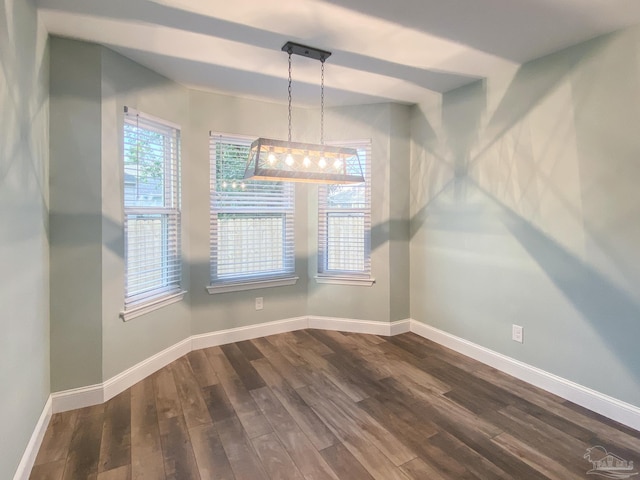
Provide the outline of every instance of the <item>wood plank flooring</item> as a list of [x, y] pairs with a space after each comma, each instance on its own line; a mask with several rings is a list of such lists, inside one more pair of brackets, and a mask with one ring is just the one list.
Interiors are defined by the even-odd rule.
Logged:
[[640, 433], [584, 409], [410, 333], [388, 338], [317, 330], [305, 330], [191, 352], [102, 405], [53, 415], [30, 478], [52, 480], [127, 480], [132, 479], [275, 480], [544, 479], [585, 479], [592, 465], [583, 458], [587, 448], [599, 445], [640, 467]]

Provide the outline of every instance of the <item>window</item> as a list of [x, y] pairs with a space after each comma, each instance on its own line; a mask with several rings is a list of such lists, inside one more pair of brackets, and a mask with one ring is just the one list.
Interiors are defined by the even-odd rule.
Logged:
[[292, 284], [298, 279], [294, 275], [294, 188], [290, 182], [245, 181], [244, 176], [251, 140], [243, 137], [212, 134], [210, 138], [211, 206], [211, 278], [212, 286], [208, 289], [210, 293]]
[[[151, 308], [182, 299], [181, 282], [180, 202], [180, 130], [175, 127], [125, 107], [124, 130], [124, 219], [125, 245], [125, 311], [120, 315], [126, 320], [136, 315], [130, 312], [145, 313]], [[141, 307], [147, 308], [142, 312]]]
[[371, 271], [370, 252], [371, 246], [371, 141], [339, 143], [357, 150], [365, 179], [365, 183], [344, 185], [323, 185], [319, 187], [318, 212], [318, 283], [341, 283], [371, 285], [374, 281], [370, 279]]

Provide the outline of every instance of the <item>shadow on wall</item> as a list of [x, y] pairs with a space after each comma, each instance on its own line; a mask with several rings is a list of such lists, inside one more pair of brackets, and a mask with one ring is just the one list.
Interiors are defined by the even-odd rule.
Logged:
[[[503, 269], [510, 279], [515, 269], [525, 268], [526, 262], [532, 261], [591, 326], [611, 354], [615, 355], [630, 375], [640, 381], [637, 357], [637, 340], [640, 336], [640, 301], [613, 282], [586, 262], [569, 251], [551, 237], [510, 209], [467, 177], [457, 181], [458, 185], [451, 184], [432, 204], [427, 215], [427, 227], [420, 231], [418, 240], [436, 256], [445, 251], [470, 268], [469, 277], [455, 280], [447, 273], [438, 289], [452, 281], [456, 282], [456, 293], [477, 287], [478, 276]], [[525, 264], [517, 251], [511, 250], [505, 232], [523, 248], [527, 255]], [[564, 318], [547, 318], [543, 323], [558, 323], [559, 331], [565, 331]], [[546, 300], [534, 290], [525, 295], [535, 304]], [[497, 301], [503, 294], [488, 287], [493, 290], [486, 296]], [[599, 361], [587, 353], [588, 361], [596, 365]], [[478, 316], [486, 305], [476, 305]], [[433, 270], [432, 275], [443, 274], [438, 270]], [[520, 285], [525, 291], [531, 285]], [[455, 324], [457, 318], [447, 320]], [[481, 259], [476, 255], [488, 255]], [[615, 379], [615, 371], [610, 374]], [[471, 245], [467, 242], [478, 242]]]
[[424, 225], [425, 215], [430, 204], [444, 191], [453, 185], [456, 179], [467, 176], [476, 163], [480, 161], [490, 148], [517, 124], [523, 120], [542, 100], [553, 92], [571, 72], [580, 66], [580, 62], [586, 57], [595, 55], [604, 49], [615, 34], [611, 34], [523, 65], [516, 73], [503, 95], [497, 107], [490, 117], [487, 111], [487, 86], [484, 80], [446, 93], [443, 98], [443, 123], [444, 133], [440, 137], [426, 120], [422, 119], [421, 128], [428, 131], [420, 133], [423, 137], [418, 147], [426, 150], [430, 156], [429, 161], [433, 163], [437, 162], [454, 169], [454, 175], [440, 188], [439, 192], [431, 196], [412, 217], [411, 237]]
[[[437, 195], [425, 202], [412, 218], [412, 238], [418, 233], [424, 237], [430, 228], [450, 230], [484, 228], [474, 224], [474, 205], [469, 203], [464, 191], [456, 191], [463, 182], [477, 189], [500, 208], [496, 217], [576, 310], [590, 323], [610, 352], [616, 356], [634, 378], [640, 380], [640, 368], [637, 357], [637, 340], [640, 336], [640, 299], [617, 285], [606, 275], [559, 243], [565, 238], [555, 238], [514, 210], [512, 206], [469, 176], [469, 168], [485, 156], [503, 154], [498, 150], [489, 150], [493, 144], [500, 141], [561, 85], [570, 84], [568, 78], [587, 60], [592, 61], [610, 45], [616, 34], [602, 37], [565, 51], [525, 65], [518, 71], [505, 91], [494, 113], [489, 117], [483, 97], [488, 94], [474, 85], [474, 93], [468, 87], [445, 94], [454, 109], [451, 118], [446, 121], [447, 142], [456, 166], [456, 174]], [[443, 192], [454, 199], [454, 204], [446, 214], [446, 221], [438, 222], [440, 206], [431, 209]], [[551, 186], [551, 177], [538, 176], [537, 181], [541, 182], [548, 193], [554, 195], [553, 201], [557, 206], [566, 202], [561, 191]], [[581, 212], [573, 210], [573, 214], [590, 242], [597, 243], [599, 239], [588, 228], [588, 219], [582, 218]], [[512, 158], [512, 162], [533, 162], [532, 145], [525, 145], [526, 154]], [[578, 176], [578, 196], [585, 194], [585, 187]], [[580, 175], [577, 166], [583, 166], [586, 159], [578, 157], [575, 175]], [[466, 115], [468, 123], [460, 126], [456, 119]], [[480, 126], [474, 135], [473, 129], [485, 115], [484, 127]], [[604, 216], [617, 216], [617, 210], [604, 211]], [[616, 184], [610, 183], [596, 188], [610, 188]], [[607, 262], [617, 252], [608, 251]], [[519, 182], [517, 178], [507, 178], [507, 182]], [[610, 159], [602, 158], [596, 160], [610, 163]], [[498, 179], [487, 178], [489, 185]], [[442, 161], [437, 158], [431, 158], [432, 162]], [[472, 155], [472, 148], [479, 153]], [[630, 207], [637, 213], [638, 208]]]
[[596, 54], [605, 48], [612, 35], [607, 35], [597, 39], [522, 65], [517, 71], [508, 88], [504, 93], [498, 106], [491, 116], [482, 134], [482, 143], [478, 145], [477, 152], [470, 161], [470, 166], [483, 156], [483, 154], [509, 130], [528, 115], [543, 99], [549, 95], [566, 79], [568, 75], [575, 71], [586, 57]]
[[[34, 142], [32, 133], [39, 123], [44, 121], [43, 110], [47, 108], [48, 90], [36, 86], [46, 83], [48, 66], [46, 52], [37, 50], [37, 38], [9, 28], [9, 22], [15, 20], [7, 18], [8, 10], [3, 5], [0, 10], [0, 71], [5, 79], [5, 87], [0, 98], [0, 122], [4, 141], [0, 142], [0, 185], [5, 192], [11, 191], [16, 194], [9, 197], [15, 199], [26, 199], [25, 190], [29, 190], [29, 199], [38, 194], [41, 200], [39, 205], [20, 203], [11, 205], [1, 202], [0, 211], [11, 208], [12, 216], [16, 214], [16, 209], [24, 209], [23, 215], [25, 218], [41, 217], [44, 230], [47, 235], [49, 231], [46, 160], [48, 156], [48, 145], [43, 142]], [[11, 241], [18, 243], [41, 234], [39, 230], [32, 230], [36, 225], [32, 222], [14, 223], [2, 233]], [[43, 55], [34, 55], [34, 67], [35, 75], [29, 71], [18, 69], [15, 65], [23, 65], [16, 56], [18, 52], [15, 46], [18, 42], [27, 51]], [[9, 33], [13, 31], [17, 38], [10, 38]], [[7, 214], [1, 218], [10, 218]], [[41, 127], [46, 128], [43, 122]]]
[[443, 96], [442, 105], [442, 114], [443, 128], [445, 132], [455, 132], [455, 135], [445, 136], [446, 148], [452, 155], [456, 177], [464, 177], [468, 172], [473, 146], [479, 142], [482, 123], [487, 107], [486, 97], [487, 97], [485, 81], [479, 81]]
[[432, 106], [416, 106], [412, 117], [411, 140], [410, 206], [424, 205], [417, 211], [412, 213], [410, 225], [410, 238], [414, 237], [425, 223], [427, 207], [433, 199], [439, 196], [451, 182], [455, 175], [455, 168], [453, 155], [447, 150], [445, 142], [428, 120], [430, 115], [440, 116], [441, 105]]
[[[549, 278], [572, 304], [594, 327], [625, 365], [637, 365], [637, 343], [640, 336], [640, 302], [612, 282], [584, 261], [572, 254], [547, 235], [510, 210], [505, 209], [504, 224], [513, 236], [543, 270]], [[632, 372], [640, 381], [640, 368]]]

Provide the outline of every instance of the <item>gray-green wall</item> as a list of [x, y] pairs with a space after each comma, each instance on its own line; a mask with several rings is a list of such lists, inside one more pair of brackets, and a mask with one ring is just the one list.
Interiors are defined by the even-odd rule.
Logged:
[[[445, 94], [440, 102], [415, 107], [412, 118], [412, 162], [411, 317], [420, 321], [640, 407], [640, 359], [637, 342], [640, 337], [640, 139], [640, 31], [636, 28], [598, 39], [524, 65], [515, 71], [498, 72], [487, 80]], [[524, 345], [510, 339], [512, 323], [525, 326]]]
[[51, 380], [53, 392], [101, 382], [101, 360], [102, 344], [101, 311], [102, 307], [101, 248], [102, 227], [101, 222], [101, 112], [100, 95], [101, 89], [100, 46], [55, 39], [50, 42], [51, 52], [50, 106], [51, 162], [50, 182], [51, 188], [50, 236], [51, 248]]
[[[52, 288], [51, 327], [52, 390], [57, 391], [97, 384], [190, 336], [190, 313], [187, 299], [126, 322], [118, 318], [124, 304], [123, 174], [121, 169], [123, 112], [124, 105], [182, 126], [187, 124], [188, 99], [187, 90], [104, 47], [54, 36], [51, 40], [51, 79], [50, 90], [51, 112], [51, 281]], [[184, 261], [183, 286], [189, 289], [189, 263]], [[189, 228], [189, 208], [183, 208], [183, 230]], [[187, 237], [183, 243], [184, 256], [188, 256], [189, 242]], [[189, 154], [183, 154], [183, 163], [189, 164]]]
[[390, 105], [390, 154], [387, 162], [389, 166], [389, 224], [389, 267], [390, 283], [389, 287], [390, 305], [390, 321], [397, 321], [406, 319], [410, 317], [410, 190], [410, 159], [411, 108], [399, 105]]
[[[149, 357], [189, 336], [191, 319], [188, 296], [180, 302], [169, 305], [124, 323], [118, 316], [124, 305], [124, 287], [123, 185], [122, 152], [123, 111], [125, 106], [168, 121], [180, 126], [183, 137], [188, 133], [188, 93], [186, 89], [106, 48], [101, 47], [102, 87], [101, 99], [102, 129], [101, 181], [102, 203], [102, 293], [103, 302], [101, 319], [102, 335], [102, 380], [106, 380]], [[189, 185], [188, 180], [183, 180], [183, 199], [181, 216], [183, 236], [182, 247], [183, 256], [182, 289], [190, 290], [190, 275], [188, 257], [190, 249], [190, 240], [187, 234], [191, 218], [191, 212], [188, 197]], [[183, 147], [182, 158], [183, 174], [188, 175], [192, 160], [189, 150]]]
[[[285, 106], [188, 90], [105, 48], [53, 37], [49, 47], [33, 6], [24, 0], [0, 0], [5, 24], [0, 26], [0, 213], [0, 266], [14, 276], [0, 288], [4, 334], [0, 338], [0, 382], [8, 387], [0, 398], [3, 426], [13, 440], [0, 453], [0, 476], [12, 476], [50, 392], [100, 383], [190, 335], [305, 315], [335, 316], [388, 322], [411, 317], [620, 399], [640, 406], [640, 361], [635, 340], [640, 336], [640, 253], [639, 135], [640, 125], [640, 32], [637, 28], [601, 38], [441, 96], [435, 95], [416, 107], [385, 104], [328, 109], [326, 137], [332, 140], [372, 139], [373, 156], [372, 266], [376, 284], [370, 288], [315, 283], [317, 187], [296, 185], [296, 272], [301, 279], [293, 286], [211, 295], [204, 290], [209, 281], [209, 179], [208, 130], [283, 138]], [[124, 303], [121, 152], [122, 110], [126, 105], [182, 126], [184, 287], [190, 292], [183, 301], [124, 323], [117, 317]], [[317, 110], [294, 108], [294, 132], [301, 141], [316, 141]], [[509, 340], [512, 322], [525, 326], [524, 345]], [[264, 310], [255, 312], [252, 299], [264, 296]]]
[[[209, 131], [280, 139], [286, 135], [287, 106], [188, 90], [106, 48], [82, 42], [54, 37], [51, 41], [52, 53], [51, 107], [52, 207], [52, 281], [54, 300], [51, 311], [52, 333], [52, 389], [57, 391], [100, 383], [191, 335], [310, 315], [319, 315], [389, 322], [408, 317], [409, 157], [410, 107], [384, 104], [329, 109], [326, 116], [327, 138], [334, 140], [372, 140], [373, 159], [372, 268], [376, 283], [372, 288], [316, 284], [317, 214], [317, 186], [296, 184], [296, 285], [211, 295], [205, 290], [209, 283]], [[183, 286], [189, 292], [184, 300], [124, 323], [119, 317], [124, 301], [124, 286], [121, 139], [124, 105], [182, 126], [183, 238]], [[319, 115], [316, 109], [293, 108], [294, 135], [298, 141], [318, 141]], [[254, 297], [264, 298], [264, 310], [255, 311]]]
[[[409, 202], [409, 161], [410, 107], [390, 104], [372, 104], [328, 109], [325, 120], [327, 137], [335, 141], [362, 140], [371, 139], [372, 159], [371, 268], [375, 283], [371, 287], [323, 284], [316, 283], [314, 278], [317, 268], [317, 188], [310, 194], [309, 213], [309, 282], [308, 315], [389, 322], [408, 318], [408, 264]], [[316, 124], [320, 119], [314, 118], [311, 123]], [[317, 137], [309, 139], [317, 142]]]
[[31, 3], [21, 0], [0, 0], [0, 271], [3, 277], [0, 292], [0, 386], [0, 421], [4, 441], [0, 450], [0, 478], [12, 478], [50, 393], [49, 374], [49, 247], [48, 242], [49, 214], [49, 142], [48, 121], [49, 111], [48, 92], [49, 56], [46, 31], [39, 23], [35, 9]]
[[[306, 188], [302, 185], [296, 185], [295, 204], [295, 226], [294, 230], [296, 259], [295, 268], [299, 279], [295, 285], [209, 295], [206, 288], [210, 283], [209, 193], [210, 189], [209, 148], [209, 132], [236, 134], [254, 137], [282, 138], [286, 133], [287, 106], [197, 91], [189, 91], [189, 100], [191, 121], [185, 144], [191, 157], [183, 181], [192, 216], [192, 220], [188, 234], [192, 245], [191, 258], [191, 282], [192, 334], [198, 334], [302, 316], [306, 315], [306, 302], [307, 288], [306, 267], [307, 243]], [[264, 310], [255, 311], [255, 297], [264, 297]], [[299, 119], [306, 113], [302, 110], [295, 109], [294, 120]]]

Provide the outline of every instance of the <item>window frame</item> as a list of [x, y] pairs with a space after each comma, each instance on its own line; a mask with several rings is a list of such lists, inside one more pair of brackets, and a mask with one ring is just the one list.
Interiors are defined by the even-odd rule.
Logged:
[[[124, 106], [123, 124], [120, 130], [122, 137], [121, 169], [123, 173], [122, 188], [122, 201], [124, 245], [124, 308], [120, 313], [120, 319], [127, 321], [167, 305], [181, 301], [186, 293], [182, 288], [182, 251], [181, 176], [181, 127], [173, 123]], [[128, 205], [126, 176], [127, 166], [125, 161], [127, 144], [126, 130], [128, 125], [160, 134], [171, 141], [165, 146], [162, 155], [162, 205]], [[137, 280], [141, 280], [131, 275], [129, 261], [131, 251], [128, 232], [132, 229], [133, 221], [146, 218], [151, 219], [160, 219], [161, 251], [161, 285], [140, 291], [130, 292], [129, 285]]]
[[[359, 150], [365, 150], [366, 156], [364, 162], [360, 159], [364, 172], [365, 206], [353, 208], [329, 208], [327, 202], [328, 185], [321, 185], [318, 189], [318, 197], [317, 220], [318, 224], [317, 247], [317, 272], [315, 279], [317, 283], [359, 286], [371, 286], [376, 282], [372, 275], [371, 254], [371, 200], [372, 170], [372, 143], [369, 139], [331, 142], [330, 145], [343, 146]], [[363, 261], [365, 266], [362, 271], [354, 270], [328, 269], [329, 227], [328, 217], [332, 213], [338, 215], [352, 213], [362, 213], [364, 217]]]
[[[264, 206], [256, 207], [253, 211], [246, 209], [235, 209], [231, 207], [217, 207], [216, 172], [216, 143], [222, 140], [246, 146], [248, 157], [250, 144], [256, 138], [244, 135], [210, 131], [209, 136], [210, 196], [209, 214], [210, 218], [209, 236], [210, 240], [210, 283], [207, 287], [208, 294], [215, 294], [271, 287], [287, 286], [295, 284], [299, 278], [295, 273], [295, 186], [290, 182], [284, 182], [284, 195], [289, 197], [282, 200], [284, 207], [274, 210]], [[257, 272], [233, 275], [217, 276], [218, 270], [219, 249], [216, 243], [219, 233], [219, 215], [233, 213], [244, 215], [254, 215], [254, 218], [269, 218], [280, 212], [283, 216], [282, 237], [282, 270], [266, 273]], [[258, 181], [251, 182], [268, 185], [274, 182]]]

